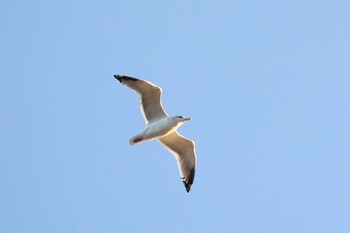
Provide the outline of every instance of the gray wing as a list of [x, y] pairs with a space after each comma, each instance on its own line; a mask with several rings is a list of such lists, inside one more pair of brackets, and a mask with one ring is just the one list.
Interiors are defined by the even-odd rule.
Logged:
[[193, 183], [195, 174], [196, 162], [197, 160], [195, 152], [195, 145], [193, 141], [181, 135], [176, 131], [168, 135], [158, 139], [174, 156], [177, 160], [179, 171], [187, 192], [189, 192]]
[[130, 88], [140, 94], [141, 103], [141, 111], [145, 119], [146, 123], [150, 123], [155, 121], [158, 119], [168, 116], [164, 110], [162, 106], [162, 102], [161, 98], [162, 96], [162, 92], [161, 88], [145, 80], [138, 79], [131, 77], [120, 75], [113, 75], [116, 79]]

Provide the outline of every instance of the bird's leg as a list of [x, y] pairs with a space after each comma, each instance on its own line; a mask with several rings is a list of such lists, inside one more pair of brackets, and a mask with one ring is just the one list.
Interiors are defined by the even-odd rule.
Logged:
[[132, 145], [142, 142], [144, 139], [145, 138], [141, 135], [139, 134], [133, 137], [129, 140], [129, 144]]
[[133, 142], [136, 143], [140, 142], [144, 139], [141, 137], [134, 139]]

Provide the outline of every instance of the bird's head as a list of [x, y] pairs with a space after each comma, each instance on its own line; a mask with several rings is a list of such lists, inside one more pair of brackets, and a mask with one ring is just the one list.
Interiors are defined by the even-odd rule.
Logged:
[[191, 118], [187, 118], [182, 116], [177, 116], [173, 117], [174, 120], [179, 123], [184, 123], [185, 121], [192, 120]]

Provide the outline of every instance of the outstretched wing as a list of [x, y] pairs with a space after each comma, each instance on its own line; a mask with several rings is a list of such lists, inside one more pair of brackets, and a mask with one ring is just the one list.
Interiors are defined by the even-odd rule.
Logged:
[[140, 96], [141, 101], [140, 102], [141, 111], [144, 117], [147, 124], [155, 121], [161, 118], [168, 116], [164, 110], [162, 106], [162, 102], [161, 98], [162, 96], [162, 92], [161, 88], [155, 85], [148, 81], [135, 78], [121, 75], [114, 75], [115, 78], [133, 90], [137, 92]]
[[193, 141], [181, 135], [176, 131], [168, 135], [158, 139], [174, 156], [177, 160], [179, 171], [187, 192], [189, 192], [194, 181], [196, 162], [195, 145]]

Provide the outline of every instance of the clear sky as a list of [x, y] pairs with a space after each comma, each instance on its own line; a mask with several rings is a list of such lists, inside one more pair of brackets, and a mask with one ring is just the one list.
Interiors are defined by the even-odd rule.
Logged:
[[[350, 228], [350, 103], [350, 0], [323, 1], [318, 0], [272, 1], [243, 0], [193, 1], [184, 0], [132, 1], [10, 1], [2, 0], [0, 7], [0, 233], [69, 233], [156, 232], [179, 233], [233, 232], [248, 233], [348, 233]], [[198, 159], [195, 181], [188, 195], [179, 176], [175, 159], [155, 141], [134, 146], [128, 145], [128, 139], [143, 129], [145, 123], [139, 111], [137, 95], [115, 80], [112, 74], [123, 74], [149, 80], [163, 88], [163, 105], [169, 114], [193, 117], [192, 121], [185, 123], [179, 131], [195, 141]]]

